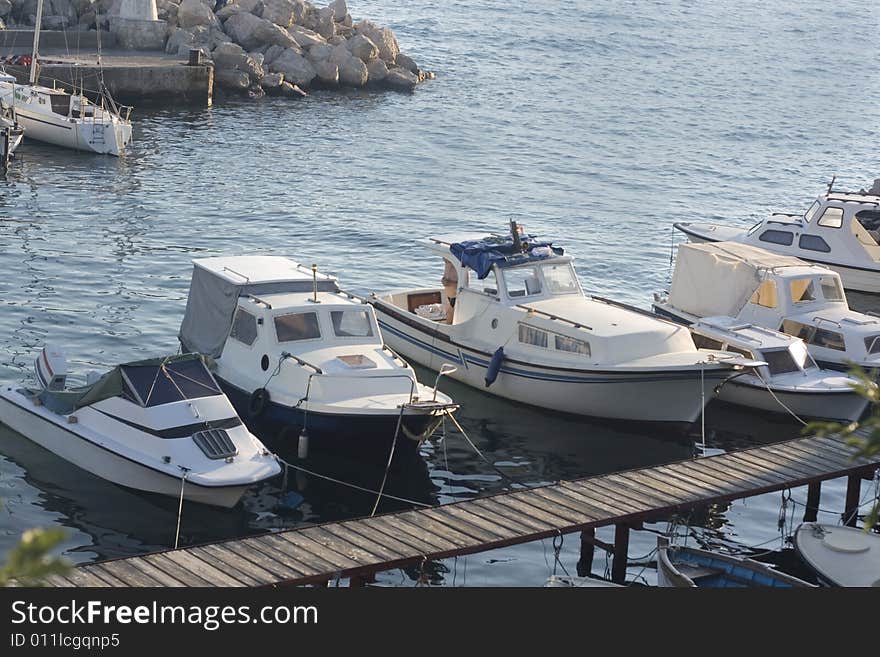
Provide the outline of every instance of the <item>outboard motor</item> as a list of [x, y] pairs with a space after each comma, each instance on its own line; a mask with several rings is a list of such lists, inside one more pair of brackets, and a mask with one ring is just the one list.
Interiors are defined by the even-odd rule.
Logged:
[[34, 362], [37, 383], [44, 389], [52, 391], [60, 391], [64, 389], [66, 383], [67, 369], [67, 361], [64, 353], [61, 349], [46, 344]]

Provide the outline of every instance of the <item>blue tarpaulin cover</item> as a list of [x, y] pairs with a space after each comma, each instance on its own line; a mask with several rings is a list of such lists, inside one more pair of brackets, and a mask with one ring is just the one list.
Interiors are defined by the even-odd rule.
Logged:
[[[490, 273], [493, 263], [501, 267], [507, 267], [545, 259], [550, 257], [563, 255], [564, 251], [561, 247], [553, 247], [551, 242], [537, 241], [531, 236], [521, 236], [522, 243], [526, 245], [526, 252], [516, 251], [512, 237], [489, 237], [478, 240], [472, 240], [450, 244], [450, 252], [458, 258], [461, 264], [474, 270], [477, 274], [479, 279], [484, 279]], [[550, 248], [550, 253], [544, 248], [535, 253], [539, 246]]]

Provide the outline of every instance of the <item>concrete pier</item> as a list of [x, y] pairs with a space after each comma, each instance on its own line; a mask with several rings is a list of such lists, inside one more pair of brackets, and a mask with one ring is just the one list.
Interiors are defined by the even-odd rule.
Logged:
[[[213, 98], [213, 67], [209, 65], [190, 65], [178, 56], [163, 53], [108, 49], [102, 32], [102, 66], [98, 66], [96, 32], [68, 33], [68, 46], [56, 47], [60, 33], [41, 31], [39, 83], [51, 87], [84, 89], [87, 95], [99, 88], [98, 81], [103, 70], [104, 83], [116, 100], [126, 104], [140, 104], [150, 102], [175, 104], [184, 103], [211, 106]], [[25, 33], [27, 37], [17, 36], [0, 46], [0, 56], [29, 55], [33, 36], [30, 31], [10, 30], [6, 32]], [[29, 73], [28, 66], [6, 65], [6, 70], [23, 82], [27, 80]], [[77, 43], [77, 35], [83, 35]], [[106, 37], [113, 43], [113, 37]]]

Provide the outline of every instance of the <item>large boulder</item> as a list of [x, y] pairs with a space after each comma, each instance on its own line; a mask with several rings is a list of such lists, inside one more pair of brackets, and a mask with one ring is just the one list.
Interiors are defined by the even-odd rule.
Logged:
[[309, 47], [307, 53], [307, 57], [313, 64], [317, 62], [328, 60], [334, 48], [326, 44], [319, 44]]
[[327, 59], [332, 62], [337, 64], [341, 64], [351, 58], [352, 56], [345, 43], [341, 43], [332, 48]]
[[216, 13], [218, 19], [224, 22], [234, 14], [245, 12], [245, 9], [240, 4], [234, 3], [236, 4], [228, 4], [219, 9]]
[[381, 82], [388, 76], [388, 68], [384, 60], [379, 58], [377, 58], [367, 63], [369, 82]]
[[276, 89], [281, 86], [284, 79], [283, 73], [267, 73], [259, 81], [260, 86], [265, 89]]
[[396, 63], [398, 67], [402, 68], [418, 76], [419, 71], [419, 67], [413, 59], [403, 53], [399, 53], [396, 59]]
[[375, 44], [379, 51], [379, 57], [389, 64], [395, 63], [400, 50], [397, 40], [393, 32], [389, 27], [372, 29], [362, 34], [366, 36]]
[[236, 4], [238, 4], [244, 12], [250, 13], [257, 16], [261, 16], [263, 9], [263, 0], [238, 0]]
[[250, 87], [251, 83], [248, 74], [242, 71], [232, 69], [230, 70], [223, 70], [215, 71], [214, 76], [214, 83], [220, 87], [240, 92], [244, 92]]
[[293, 25], [288, 31], [298, 44], [300, 47], [305, 48], [317, 45], [322, 45], [327, 43], [325, 39], [320, 35], [313, 31], [298, 25]]
[[326, 39], [329, 39], [336, 35], [336, 23], [334, 10], [330, 7], [325, 7], [318, 11], [317, 18], [317, 23], [315, 29], [320, 35]]
[[304, 57], [292, 49], [288, 49], [274, 60], [270, 66], [270, 71], [283, 73], [285, 80], [293, 84], [303, 86], [308, 86], [317, 74], [311, 63]]
[[335, 0], [327, 5], [327, 8], [332, 9], [337, 21], [341, 22], [348, 13], [348, 9], [347, 7], [346, 0]]
[[264, 60], [263, 62], [265, 66], [268, 66], [278, 58], [286, 49], [281, 46], [275, 45], [271, 45], [264, 51]]
[[377, 47], [367, 36], [361, 34], [355, 36], [347, 42], [347, 46], [352, 55], [366, 63], [374, 59], [379, 55], [379, 51]]
[[339, 80], [340, 84], [351, 86], [364, 86], [368, 80], [368, 71], [365, 63], [360, 59], [351, 55], [348, 59], [339, 65]]
[[187, 52], [191, 48], [195, 47], [195, 41], [193, 32], [182, 28], [174, 28], [166, 41], [165, 53], [177, 55], [182, 51]]
[[216, 69], [235, 68], [235, 64], [239, 62], [241, 58], [246, 56], [246, 51], [239, 45], [231, 42], [218, 45], [211, 54]]
[[285, 96], [299, 98], [308, 96], [309, 95], [298, 86], [285, 81], [284, 81], [279, 85], [278, 91]]
[[297, 43], [287, 31], [274, 23], [249, 13], [239, 13], [230, 17], [224, 25], [226, 33], [236, 42], [247, 50], [254, 50], [265, 45], [277, 45], [287, 48], [298, 47]]
[[383, 81], [385, 85], [396, 89], [405, 90], [413, 90], [419, 82], [419, 78], [410, 71], [400, 67], [392, 67]]
[[220, 23], [210, 7], [201, 0], [182, 0], [178, 10], [177, 17], [179, 26], [185, 29], [195, 27], [201, 25], [220, 27]]
[[325, 59], [314, 63], [314, 67], [318, 78], [321, 82], [327, 85], [337, 85], [339, 82], [339, 69], [338, 65]]
[[265, 19], [270, 21], [284, 28], [288, 28], [293, 24], [294, 14], [294, 4], [293, 0], [263, 0], [263, 10], [261, 16]]

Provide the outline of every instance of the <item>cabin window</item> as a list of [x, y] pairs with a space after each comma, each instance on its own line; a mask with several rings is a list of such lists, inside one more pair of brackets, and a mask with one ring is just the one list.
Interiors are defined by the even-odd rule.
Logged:
[[781, 374], [798, 371], [800, 369], [788, 349], [780, 349], [778, 350], [768, 350], [761, 352], [760, 359], [768, 363], [768, 368], [771, 375]]
[[51, 107], [53, 112], [63, 116], [67, 116], [70, 114], [71, 96], [64, 94], [51, 94], [50, 99]]
[[256, 317], [239, 307], [236, 312], [230, 334], [231, 337], [240, 342], [249, 346], [253, 344], [257, 337], [258, 331]]
[[807, 211], [804, 216], [805, 221], [808, 223], [810, 222], [818, 210], [821, 206], [820, 201], [814, 201], [814, 202]]
[[765, 242], [788, 246], [792, 245], [793, 241], [793, 233], [787, 231], [783, 231], [770, 229], [765, 231], [759, 236], [759, 240]]
[[495, 272], [493, 268], [484, 279], [478, 279], [476, 272], [468, 270], [467, 275], [468, 281], [467, 288], [480, 293], [494, 296], [498, 296], [498, 286]]
[[555, 294], [569, 294], [578, 292], [579, 288], [575, 274], [572, 268], [569, 264], [556, 264], [554, 265], [546, 265], [542, 268], [544, 276], [544, 280], [550, 293]]
[[749, 350], [742, 349], [733, 345], [727, 345], [723, 350], [730, 352], [735, 353], [744, 357], [751, 360], [755, 360], [753, 354]]
[[817, 222], [819, 226], [835, 228], [841, 228], [843, 221], [843, 209], [841, 208], [827, 207]]
[[514, 267], [516, 268], [503, 269], [503, 277], [508, 297], [512, 298], [530, 296], [540, 294], [542, 290], [540, 279], [537, 270], [533, 267]]
[[519, 342], [540, 347], [547, 348], [549, 343], [548, 340], [548, 332], [523, 324], [519, 324]]
[[819, 281], [824, 299], [828, 301], [844, 301], [845, 299], [841, 283], [839, 278], [835, 276], [820, 276]]
[[556, 350], [569, 352], [589, 356], [591, 355], [591, 350], [588, 342], [567, 336], [555, 335], [555, 346]]
[[868, 354], [875, 354], [880, 353], [880, 334], [877, 335], [869, 336], [864, 339], [866, 350]]
[[831, 251], [831, 248], [823, 238], [812, 235], [802, 235], [799, 239], [799, 247], [803, 249], [827, 253]]
[[863, 210], [856, 213], [855, 217], [864, 228], [868, 231], [876, 231], [880, 230], [880, 210]]
[[274, 321], [276, 332], [278, 342], [283, 342], [296, 341], [320, 338], [320, 333], [317, 315], [313, 312], [283, 315], [275, 317]]
[[791, 298], [793, 302], [798, 303], [816, 301], [814, 282], [811, 278], [794, 279], [789, 283]]
[[351, 310], [349, 311], [332, 311], [330, 314], [334, 332], [337, 337], [370, 337], [374, 336], [373, 327], [370, 316], [366, 310]]
[[846, 351], [844, 336], [841, 333], [834, 331], [818, 328], [791, 320], [786, 319], [782, 323], [780, 330], [785, 333], [802, 339], [808, 344], [820, 347], [841, 351]]
[[692, 336], [695, 346], [699, 349], [721, 350], [722, 346], [722, 342], [697, 333], [693, 333]]
[[775, 309], [778, 305], [777, 289], [775, 281], [769, 280], [764, 280], [761, 284], [755, 291], [750, 299], [750, 303], [766, 307]]

